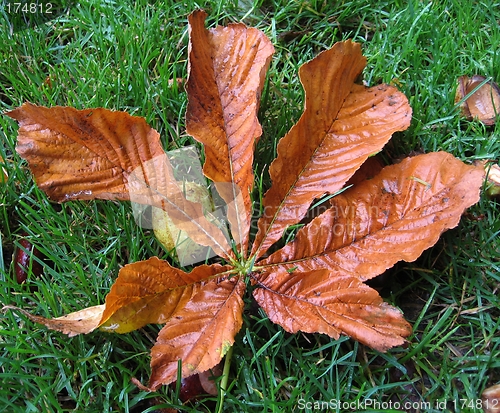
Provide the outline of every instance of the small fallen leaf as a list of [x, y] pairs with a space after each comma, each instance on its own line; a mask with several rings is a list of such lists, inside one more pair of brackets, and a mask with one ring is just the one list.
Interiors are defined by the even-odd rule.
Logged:
[[51, 77], [50, 75], [48, 76], [47, 76], [43, 82], [43, 85], [49, 87], [47, 88], [52, 88], [53, 86], [53, 82], [55, 79], [55, 77]]
[[500, 166], [496, 164], [492, 165], [485, 164], [485, 169], [487, 173], [487, 180], [489, 185], [486, 190], [487, 196], [491, 198], [500, 196]]
[[[461, 102], [460, 106], [462, 113], [467, 119], [471, 120], [476, 118], [485, 124], [489, 126], [493, 125], [496, 121], [497, 116], [500, 112], [500, 89], [497, 84], [491, 81], [486, 81], [485, 77], [479, 75], [475, 75], [470, 78], [466, 76], [462, 76], [458, 78], [458, 86], [455, 98], [455, 103]], [[466, 96], [473, 92], [469, 97]], [[483, 86], [479, 86], [484, 82]], [[477, 87], [478, 89], [474, 91]]]
[[500, 413], [500, 384], [498, 384], [488, 388], [484, 390], [481, 396], [482, 402], [482, 408], [485, 413]]
[[168, 81], [168, 85], [169, 87], [173, 87], [175, 83], [177, 89], [181, 90], [179, 91], [184, 91], [184, 89], [185, 79], [181, 78], [176, 78], [174, 79], [169, 79]]

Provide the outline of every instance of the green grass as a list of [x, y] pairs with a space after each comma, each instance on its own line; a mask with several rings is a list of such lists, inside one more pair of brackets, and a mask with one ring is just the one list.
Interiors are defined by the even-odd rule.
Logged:
[[[500, 125], [487, 128], [480, 123], [463, 121], [454, 102], [457, 76], [480, 74], [500, 81], [500, 3], [447, 0], [439, 2], [404, 1], [230, 1], [184, 2], [107, 0], [79, 2], [55, 1], [54, 17], [34, 16], [27, 22], [7, 10], [5, 0], [0, 7], [0, 112], [11, 110], [26, 101], [41, 105], [67, 105], [79, 108], [102, 106], [142, 116], [160, 132], [166, 149], [176, 148], [193, 142], [185, 133], [184, 118], [187, 96], [167, 81], [187, 74], [187, 15], [200, 5], [209, 13], [208, 26], [240, 21], [263, 30], [277, 47], [261, 102], [260, 117], [264, 131], [256, 154], [256, 174], [262, 192], [270, 184], [265, 170], [275, 155], [276, 142], [300, 116], [304, 96], [296, 73], [299, 66], [338, 40], [351, 38], [361, 43], [369, 62], [363, 76], [369, 85], [384, 82], [395, 84], [409, 97], [414, 113], [411, 129], [395, 135], [384, 151], [386, 160], [394, 160], [413, 151], [447, 150], [464, 161], [500, 158]], [[400, 306], [415, 329], [408, 347], [381, 354], [344, 337], [336, 342], [323, 335], [287, 334], [249, 302], [233, 353], [224, 411], [275, 412], [356, 411], [355, 402], [387, 402], [383, 406], [365, 405], [367, 411], [417, 411], [407, 408], [393, 409], [388, 403], [400, 400], [427, 403], [420, 411], [437, 412], [453, 411], [476, 412], [475, 403], [483, 389], [500, 381], [499, 289], [500, 279], [499, 203], [484, 198], [464, 216], [459, 227], [444, 234], [439, 242], [413, 263], [401, 263], [391, 270], [381, 293], [387, 300]], [[102, 303], [121, 265], [157, 255], [166, 256], [150, 231], [134, 225], [129, 204], [112, 202], [71, 202], [59, 205], [50, 202], [37, 188], [25, 162], [15, 153], [16, 123], [0, 115], [0, 151], [9, 180], [0, 186], [1, 218], [0, 303], [18, 306], [44, 317], [58, 316], [88, 306]], [[71, 338], [32, 323], [22, 315], [8, 311], [0, 314], [0, 412], [151, 412], [167, 405], [193, 412], [213, 409], [216, 398], [206, 399], [192, 406], [181, 406], [175, 389], [164, 387], [155, 395], [138, 390], [129, 380], [132, 376], [147, 384], [149, 373], [149, 351], [160, 327], [150, 326], [127, 335], [110, 335], [99, 332]], [[11, 256], [22, 231], [44, 253], [43, 274], [24, 285], [14, 283]]]

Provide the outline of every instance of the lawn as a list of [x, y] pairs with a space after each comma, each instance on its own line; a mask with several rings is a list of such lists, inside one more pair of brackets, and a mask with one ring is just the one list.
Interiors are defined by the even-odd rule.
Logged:
[[[413, 152], [447, 151], [467, 163], [483, 159], [500, 161], [500, 123], [490, 127], [462, 118], [454, 99], [458, 76], [479, 74], [500, 82], [500, 3], [455, 0], [429, 1], [345, 1], [235, 0], [195, 2], [105, 0], [76, 2], [59, 0], [41, 4], [25, 19], [8, 0], [0, 4], [0, 113], [12, 110], [27, 101], [43, 106], [103, 107], [144, 117], [161, 135], [164, 147], [171, 150], [194, 143], [185, 132], [186, 93], [172, 79], [187, 77], [187, 15], [200, 6], [208, 12], [208, 27], [239, 21], [264, 31], [276, 48], [261, 101], [260, 118], [264, 132], [256, 151], [255, 174], [262, 192], [270, 186], [266, 168], [276, 155], [276, 143], [300, 117], [304, 99], [297, 73], [299, 66], [339, 40], [352, 39], [361, 44], [368, 63], [363, 75], [366, 84], [390, 83], [406, 94], [414, 111], [411, 128], [394, 136], [381, 155], [389, 164]], [[379, 353], [346, 337], [334, 341], [325, 335], [289, 334], [274, 324], [249, 299], [242, 328], [234, 344], [224, 404], [214, 395], [186, 405], [179, 400], [179, 386], [164, 387], [154, 394], [139, 390], [131, 381], [132, 376], [146, 384], [150, 373], [149, 352], [161, 326], [152, 325], [122, 336], [98, 332], [71, 338], [29, 321], [24, 315], [11, 311], [0, 312], [0, 412], [117, 412], [150, 413], [173, 407], [185, 412], [215, 411], [240, 412], [400, 412], [481, 412], [481, 392], [500, 381], [500, 239], [500, 204], [482, 194], [480, 202], [465, 213], [459, 226], [447, 232], [414, 263], [400, 263], [376, 280], [383, 299], [401, 308], [414, 330], [407, 347]], [[150, 230], [136, 226], [129, 203], [105, 201], [53, 203], [37, 187], [26, 163], [15, 152], [18, 123], [0, 114], [0, 154], [8, 180], [0, 183], [0, 304], [16, 306], [45, 317], [55, 317], [93, 305], [102, 304], [121, 266], [129, 263], [167, 254]], [[23, 236], [41, 251], [42, 273], [21, 285], [15, 283], [12, 256]]]

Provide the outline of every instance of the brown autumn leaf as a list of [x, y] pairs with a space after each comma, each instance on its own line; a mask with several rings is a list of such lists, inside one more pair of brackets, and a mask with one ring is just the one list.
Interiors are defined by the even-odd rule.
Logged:
[[242, 297], [245, 291], [244, 277], [233, 277], [231, 278], [211, 280], [203, 286], [200, 290], [165, 326], [160, 332], [156, 343], [152, 349], [152, 372], [149, 385], [152, 389], [156, 389], [163, 384], [169, 383], [176, 379], [177, 373], [178, 359], [182, 360], [182, 377], [203, 372], [217, 365], [232, 345], [236, 334], [242, 326], [243, 302]]
[[298, 232], [294, 240], [261, 262], [269, 272], [269, 267], [294, 268], [305, 271], [327, 268], [351, 275], [364, 281], [380, 274], [400, 260], [413, 261], [426, 249], [433, 245], [443, 231], [456, 226], [466, 206], [474, 204], [479, 199], [479, 188], [484, 176], [483, 167], [466, 165], [446, 152], [438, 152], [408, 158], [398, 164], [386, 167], [372, 179], [363, 182], [335, 197], [331, 201], [332, 207], [316, 218]]
[[[337, 45], [301, 67], [299, 72], [306, 94], [305, 110], [299, 121], [279, 143], [277, 157], [270, 167], [270, 173], [273, 184], [263, 199], [265, 215], [258, 222], [259, 229], [254, 244], [253, 252], [260, 258], [269, 247], [279, 239], [287, 227], [295, 224], [303, 218], [313, 200], [327, 193], [332, 194], [341, 189], [348, 180], [370, 155], [379, 152], [395, 131], [406, 129], [410, 125], [411, 111], [405, 96], [392, 87], [385, 85], [369, 88], [354, 83], [366, 63], [358, 44], [347, 41]], [[339, 82], [339, 76], [344, 80]]]
[[455, 102], [459, 103], [463, 116], [470, 120], [474, 119], [478, 119], [486, 125], [490, 126], [495, 124], [497, 117], [500, 112], [500, 88], [495, 82], [489, 81], [483, 76], [479, 75], [475, 75], [471, 77], [461, 75], [458, 79], [458, 85], [455, 97]]
[[215, 183], [220, 194], [227, 204], [234, 206], [227, 211], [233, 237], [241, 247], [241, 255], [246, 255], [246, 249], [252, 212], [251, 195], [253, 188], [253, 156], [255, 143], [263, 132], [257, 117], [261, 90], [274, 48], [268, 38], [259, 30], [240, 24], [232, 24], [227, 27], [218, 27], [209, 31], [204, 28], [206, 13], [202, 11], [195, 11], [189, 18], [189, 75], [186, 87], [189, 99], [186, 117], [186, 131], [204, 145], [205, 155], [204, 174]]
[[17, 152], [28, 161], [38, 186], [52, 199], [59, 202], [74, 199], [114, 199], [129, 200], [127, 178], [135, 169], [153, 158], [164, 155], [164, 151], [159, 141], [160, 135], [147, 124], [143, 118], [134, 117], [122, 112], [115, 112], [100, 108], [79, 111], [73, 108], [65, 107], [45, 108], [26, 103], [24, 105], [6, 114], [19, 122]]
[[226, 237], [215, 225], [206, 218], [201, 204], [187, 200], [180, 185], [175, 179], [169, 160], [159, 142], [159, 134], [147, 124], [143, 118], [134, 117], [122, 112], [116, 112], [100, 108], [80, 110], [68, 107], [47, 108], [26, 103], [6, 115], [19, 121], [17, 152], [27, 160], [39, 186], [54, 200], [60, 202], [76, 199], [106, 199], [131, 200], [136, 203], [150, 205], [165, 210], [178, 228], [185, 231], [194, 242], [212, 248], [221, 258], [231, 251]]
[[484, 413], [500, 413], [500, 384], [496, 384], [484, 390], [481, 396], [482, 406]]
[[66, 334], [70, 337], [80, 334], [90, 333], [99, 327], [102, 316], [105, 309], [105, 305], [99, 305], [90, 307], [56, 318], [51, 319], [34, 315], [24, 310], [13, 306], [7, 305], [2, 308], [2, 310], [6, 310], [10, 309], [18, 311], [24, 314], [31, 320], [38, 323], [43, 324], [50, 329], [62, 332]]
[[[294, 240], [267, 258], [257, 263], [265, 275], [258, 280], [259, 287], [254, 292], [254, 297], [266, 311], [272, 321], [281, 325], [289, 332], [307, 331], [312, 327], [337, 338], [341, 331], [382, 352], [405, 341], [401, 339], [410, 333], [410, 326], [403, 320], [400, 312], [382, 302], [377, 292], [361, 282], [380, 274], [400, 260], [413, 261], [426, 249], [434, 244], [444, 230], [456, 226], [465, 207], [477, 201], [479, 194], [479, 186], [483, 179], [483, 171], [479, 168], [466, 165], [449, 154], [442, 152], [409, 158], [398, 164], [384, 168], [375, 178], [365, 181], [333, 198], [331, 207], [300, 230]], [[468, 191], [473, 186], [476, 191]]]
[[282, 326], [287, 331], [293, 333], [300, 331], [311, 333], [317, 332], [327, 334], [337, 340], [342, 332], [380, 351], [385, 351], [392, 347], [404, 344], [405, 339], [411, 332], [411, 327], [404, 319], [400, 311], [384, 302], [377, 292], [361, 282], [357, 277], [327, 269], [304, 271], [296, 270], [289, 273], [283, 265], [259, 276], [258, 287], [253, 294], [259, 304], [267, 313], [271, 321]]
[[171, 318], [178, 310], [182, 309], [198, 290], [203, 287], [202, 283], [211, 277], [218, 276], [229, 271], [230, 267], [214, 264], [210, 266], [202, 265], [195, 268], [189, 273], [171, 266], [168, 262], [153, 257], [147, 260], [126, 265], [120, 271], [117, 279], [106, 298], [106, 307], [101, 320], [101, 328], [105, 330], [120, 333], [131, 331], [147, 324], [162, 324]]
[[[128, 135], [139, 140], [133, 152], [134, 162], [122, 160], [112, 181], [119, 182], [108, 196], [105, 181], [91, 184], [112, 199], [127, 199], [123, 191], [130, 191], [129, 199], [161, 208], [194, 240], [211, 247], [225, 259], [225, 264], [201, 265], [186, 273], [155, 257], [123, 267], [104, 304], [86, 318], [80, 311], [52, 321], [32, 315], [34, 320], [73, 335], [98, 328], [123, 333], [150, 323], [165, 323], [152, 350], [150, 391], [175, 380], [180, 359], [183, 377], [208, 370], [218, 364], [231, 345], [242, 324], [243, 298], [248, 283], [253, 284], [253, 295], [272, 320], [290, 332], [324, 333], [336, 339], [344, 333], [381, 352], [404, 343], [412, 329], [400, 313], [363, 282], [402, 260], [412, 261], [434, 244], [442, 232], [457, 225], [463, 211], [478, 200], [484, 173], [483, 165], [469, 166], [443, 152], [418, 156], [380, 170], [371, 180], [349, 180], [369, 156], [379, 152], [394, 132], [408, 128], [412, 112], [405, 95], [387, 84], [369, 88], [354, 83], [366, 64], [359, 45], [350, 41], [337, 43], [300, 69], [300, 80], [304, 86], [306, 101], [303, 116], [278, 145], [278, 156], [270, 167], [271, 185], [264, 198], [264, 215], [258, 219], [258, 234], [250, 241], [251, 196], [254, 180], [252, 166], [254, 145], [262, 130], [255, 116], [272, 47], [262, 32], [237, 24], [208, 30], [204, 28], [205, 12], [195, 12], [188, 18], [190, 31], [187, 130], [204, 146], [206, 160], [203, 171], [212, 180], [225, 201], [233, 244], [239, 248], [233, 253], [214, 219], [199, 204], [187, 201], [165, 155], [146, 138], [158, 142], [157, 134], [143, 126], [144, 135]], [[9, 114], [20, 121], [20, 152], [33, 166], [33, 158], [42, 166], [31, 168], [42, 188], [59, 199], [100, 197], [96, 191], [89, 194], [67, 154], [56, 158], [50, 143], [63, 138], [95, 160], [95, 154], [106, 155], [96, 164], [109, 165], [112, 152], [88, 150], [111, 140], [94, 126], [95, 137], [68, 139], [75, 130], [60, 122], [50, 123], [51, 109], [40, 109], [46, 118], [42, 121], [33, 105], [25, 105]], [[302, 220], [315, 199], [342, 189], [348, 182], [354, 186], [333, 198], [328, 209], [298, 231], [295, 240], [266, 257], [267, 250], [282, 238], [283, 231]], [[66, 108], [55, 109], [66, 120], [70, 114], [77, 118], [83, 113]], [[113, 122], [102, 121], [111, 137], [115, 135]], [[71, 179], [58, 179], [66, 174], [64, 168], [69, 168]], [[76, 328], [74, 320], [79, 319], [86, 327]], [[103, 108], [98, 113], [106, 119], [107, 113]], [[109, 111], [110, 121], [118, 116]]]

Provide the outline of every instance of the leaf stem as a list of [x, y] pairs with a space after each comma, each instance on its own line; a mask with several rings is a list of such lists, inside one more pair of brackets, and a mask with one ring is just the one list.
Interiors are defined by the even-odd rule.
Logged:
[[225, 358], [224, 365], [221, 382], [220, 383], [220, 396], [218, 399], [218, 405], [216, 409], [216, 413], [221, 413], [224, 403], [224, 399], [227, 387], [228, 380], [233, 350], [233, 346], [231, 346], [227, 352]]

